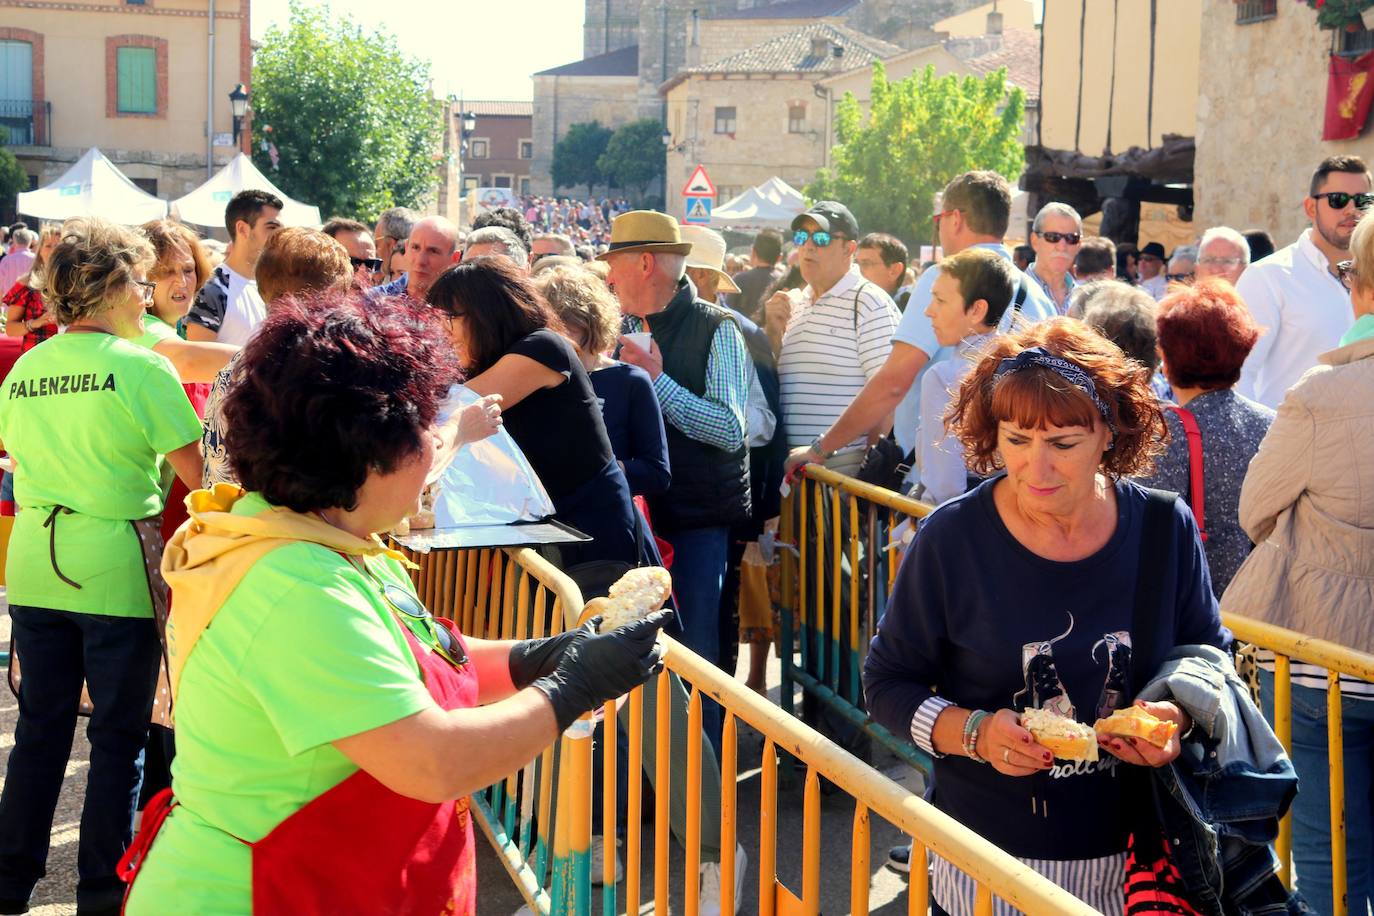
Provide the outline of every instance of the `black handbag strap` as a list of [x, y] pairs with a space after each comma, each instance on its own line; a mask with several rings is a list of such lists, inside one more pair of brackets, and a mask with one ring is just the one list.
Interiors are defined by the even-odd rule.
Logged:
[[1171, 521], [1178, 494], [1149, 488], [1144, 513], [1131, 628], [1132, 652], [1130, 675], [1131, 697], [1135, 696], [1145, 685], [1153, 672], [1147, 668], [1161, 618], [1165, 617], [1162, 587], [1167, 578], [1163, 574], [1173, 548], [1173, 528]]

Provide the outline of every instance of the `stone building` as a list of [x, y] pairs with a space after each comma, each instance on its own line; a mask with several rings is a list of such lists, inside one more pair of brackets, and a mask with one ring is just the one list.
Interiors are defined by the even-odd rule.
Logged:
[[1201, 3], [1201, 25], [1207, 49], [1201, 60], [1197, 113], [1196, 200], [1195, 223], [1200, 229], [1215, 225], [1268, 230], [1279, 246], [1287, 245], [1308, 225], [1301, 208], [1312, 170], [1324, 157], [1354, 153], [1374, 164], [1374, 138], [1368, 129], [1354, 140], [1335, 142], [1322, 141], [1328, 63], [1332, 54], [1355, 56], [1367, 53], [1374, 44], [1374, 34], [1358, 28], [1353, 31], [1319, 29], [1314, 11], [1300, 3], [1206, 0]]
[[[1048, 199], [1068, 202], [1086, 216], [1102, 212], [1101, 233], [1119, 241], [1137, 242], [1142, 202], [1168, 204], [1186, 220], [1193, 208], [1194, 160], [1203, 29], [1200, 7], [1196, 0], [1154, 0], [1150, 3], [1102, 3], [1097, 0], [1045, 0], [1042, 24], [1041, 100], [1036, 140], [1027, 146], [1027, 161], [1020, 187], [1029, 192], [1031, 213]], [[1236, 8], [1234, 0], [1214, 0], [1210, 6]], [[1235, 67], [1252, 67], [1252, 60], [1235, 60]], [[1208, 55], [1214, 56], [1213, 37], [1208, 34]], [[1262, 97], [1269, 108], [1269, 82]]]
[[551, 193], [552, 148], [573, 123], [595, 118], [611, 128], [645, 117], [666, 121], [666, 102], [659, 88], [686, 68], [705, 66], [801, 28], [818, 24], [842, 26], [904, 49], [933, 43], [945, 36], [934, 28], [936, 23], [980, 6], [979, 0], [788, 0], [771, 3], [760, 0], [585, 0], [583, 60], [534, 74], [534, 158], [530, 184], [536, 193]]
[[[228, 95], [238, 83], [251, 84], [250, 0], [214, 0], [212, 21], [209, 0], [106, 3], [95, 0], [26, 0], [8, 4], [0, 29], [0, 124], [8, 134], [7, 145], [24, 167], [34, 188], [59, 176], [91, 146], [97, 146], [142, 189], [170, 200], [195, 188], [237, 151], [231, 143], [232, 117]], [[250, 141], [246, 123], [237, 148], [248, 151]], [[13, 207], [13, 201], [0, 202], [0, 211]], [[213, 151], [213, 165], [207, 169], [207, 153]]]

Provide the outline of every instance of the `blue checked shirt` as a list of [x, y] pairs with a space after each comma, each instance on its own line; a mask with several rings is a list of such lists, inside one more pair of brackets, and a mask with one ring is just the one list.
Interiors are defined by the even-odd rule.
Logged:
[[[752, 364], [742, 335], [733, 321], [723, 321], [713, 336], [708, 357], [704, 397], [694, 394], [663, 372], [653, 383], [665, 420], [689, 438], [730, 452], [745, 445], [747, 404]], [[625, 325], [631, 333], [645, 330], [643, 320], [634, 316], [626, 316]]]

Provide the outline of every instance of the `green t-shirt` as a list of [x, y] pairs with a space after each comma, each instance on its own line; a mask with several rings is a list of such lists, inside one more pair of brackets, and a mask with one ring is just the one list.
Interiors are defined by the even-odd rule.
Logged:
[[132, 340], [135, 344], [151, 350], [164, 340], [180, 340], [175, 328], [151, 313], [145, 313], [143, 318], [144, 334]]
[[[381, 586], [338, 554], [318, 545], [301, 543], [280, 547], [260, 559], [234, 589], [196, 644], [183, 669], [176, 706], [177, 756], [173, 764], [173, 789], [179, 803], [160, 832], [135, 885], [127, 914], [165, 913], [166, 901], [177, 900], [177, 911], [201, 914], [244, 914], [251, 910], [251, 851], [241, 841], [258, 841], [289, 815], [357, 771], [357, 767], [332, 746], [333, 741], [392, 723], [434, 705], [396, 617], [381, 597]], [[414, 591], [404, 571], [393, 559], [376, 557], [365, 561], [375, 577]], [[269, 508], [263, 497], [252, 493], [235, 504], [234, 514], [256, 514]], [[411, 628], [426, 644], [433, 644], [423, 624]]]
[[[162, 455], [198, 440], [201, 425], [171, 364], [161, 355], [109, 334], [70, 332], [54, 337], [20, 357], [5, 380], [0, 395], [0, 440], [16, 461], [15, 492], [18, 511], [9, 546], [7, 564], [8, 601], [15, 604], [124, 617], [150, 617], [152, 613], [142, 555], [130, 520], [156, 515], [163, 510]], [[56, 562], [64, 575], [83, 586], [75, 589], [56, 576], [50, 556], [50, 531], [42, 525], [57, 504], [73, 510], [54, 519]]]

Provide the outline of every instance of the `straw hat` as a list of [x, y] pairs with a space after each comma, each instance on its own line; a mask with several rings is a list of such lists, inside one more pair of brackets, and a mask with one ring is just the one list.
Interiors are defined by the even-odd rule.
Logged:
[[611, 225], [611, 240], [607, 251], [597, 256], [600, 261], [615, 253], [633, 251], [645, 251], [686, 255], [691, 249], [691, 243], [682, 241], [679, 224], [674, 217], [656, 211], [639, 210], [627, 212], [615, 218]]
[[691, 250], [687, 257], [685, 267], [703, 269], [716, 273], [720, 278], [719, 292], [731, 293], [740, 292], [739, 288], [723, 269], [726, 244], [722, 234], [708, 228], [700, 226], [689, 225], [681, 227], [680, 232], [683, 241], [691, 243]]

